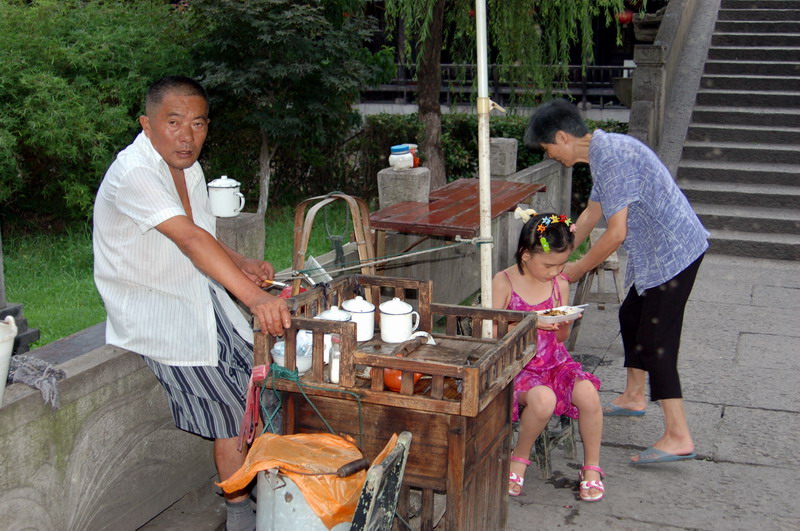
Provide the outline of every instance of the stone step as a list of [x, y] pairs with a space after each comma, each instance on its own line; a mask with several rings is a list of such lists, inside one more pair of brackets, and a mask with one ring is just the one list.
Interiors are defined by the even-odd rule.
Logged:
[[737, 46], [746, 47], [795, 47], [800, 46], [800, 33], [726, 33], [715, 31], [712, 36], [711, 45], [713, 47]]
[[756, 107], [728, 106], [695, 105], [692, 114], [692, 123], [712, 123], [738, 125], [770, 125], [786, 127], [800, 127], [800, 114], [797, 110], [777, 108], [760, 105]]
[[753, 90], [729, 90], [700, 88], [697, 93], [696, 100], [697, 105], [739, 106], [746, 107], [786, 107], [796, 109], [795, 113], [800, 111], [800, 91], [775, 91]]
[[684, 142], [682, 158], [694, 160], [714, 160], [736, 162], [757, 162], [787, 164], [800, 164], [800, 151], [797, 146], [791, 145], [769, 144], [757, 144], [746, 142], [699, 142], [690, 140]]
[[727, 33], [792, 33], [797, 32], [800, 25], [800, 15], [794, 19], [768, 20], [718, 20], [714, 28], [714, 32]]
[[779, 208], [796, 209], [800, 208], [800, 186], [788, 186], [753, 184], [700, 181], [681, 181], [681, 189], [692, 204], [697, 203], [734, 206], [748, 205], [753, 207], [768, 208]]
[[742, 9], [770, 9], [774, 10], [779, 9], [800, 9], [800, 0], [722, 0], [720, 6], [723, 9], [737, 8]]
[[[785, 76], [800, 75], [800, 64], [796, 62], [780, 61], [765, 61], [751, 62], [732, 60], [709, 60], [705, 62], [704, 74], [721, 75], [729, 74], [738, 75]], [[800, 21], [798, 25], [800, 28]]]
[[698, 181], [725, 182], [735, 185], [742, 183], [753, 183], [767, 185], [774, 185], [791, 186], [800, 185], [800, 165], [750, 162], [737, 162], [698, 160], [690, 160], [685, 158], [680, 161], [677, 171], [677, 180], [679, 184], [689, 180]]
[[774, 234], [788, 234], [800, 236], [800, 212], [791, 209], [762, 208], [750, 206], [739, 206], [693, 203], [693, 208], [705, 227], [710, 230], [729, 230], [747, 232], [758, 232]]
[[767, 21], [800, 20], [800, 8], [793, 8], [788, 5], [783, 9], [758, 9], [732, 8], [728, 7], [722, 8], [718, 11], [718, 21], [733, 21], [737, 20], [744, 21]]
[[708, 59], [715, 60], [769, 61], [792, 61], [796, 62], [800, 61], [800, 47], [782, 46], [749, 46], [745, 47], [737, 46], [710, 46], [708, 53]]
[[781, 234], [757, 233], [753, 232], [722, 230], [710, 230], [711, 236], [709, 240], [709, 252], [713, 253], [758, 258], [765, 258], [787, 260], [800, 260], [800, 236]]
[[741, 75], [726, 74], [703, 74], [700, 85], [702, 88], [728, 90], [750, 91], [754, 90], [784, 92], [798, 91], [800, 88], [800, 76], [783, 75], [779, 76], [772, 76], [754, 75], [742, 72]]
[[800, 150], [800, 127], [783, 127], [773, 126], [714, 124], [691, 123], [688, 129], [686, 139], [699, 142], [735, 142], [789, 144], [794, 144]]

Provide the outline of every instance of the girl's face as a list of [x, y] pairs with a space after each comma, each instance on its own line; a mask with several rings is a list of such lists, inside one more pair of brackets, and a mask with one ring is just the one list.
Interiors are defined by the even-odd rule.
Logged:
[[562, 272], [568, 260], [570, 254], [569, 250], [561, 252], [541, 253], [531, 253], [527, 251], [522, 254], [523, 265], [523, 269], [535, 279], [541, 282], [549, 282]]

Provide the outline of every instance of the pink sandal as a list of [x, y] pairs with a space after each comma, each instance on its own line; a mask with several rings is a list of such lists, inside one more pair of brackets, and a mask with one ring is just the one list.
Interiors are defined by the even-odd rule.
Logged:
[[[580, 485], [579, 496], [582, 501], [592, 502], [601, 500], [604, 496], [604, 487], [602, 480], [604, 477], [604, 471], [598, 466], [586, 465], [581, 467], [579, 474]], [[600, 474], [601, 480], [596, 480], [588, 481], [584, 480], [584, 471], [588, 470], [595, 471]], [[593, 497], [583, 496], [583, 492], [587, 492], [592, 489], [596, 489], [600, 491], [599, 495]]]
[[[524, 476], [520, 476], [512, 472], [509, 475], [509, 482], [519, 487], [519, 490], [512, 490], [513, 485], [509, 485], [508, 495], [512, 496], [520, 496], [524, 482]], [[531, 465], [531, 461], [526, 459], [517, 457], [512, 454], [510, 458], [513, 461], [521, 463], [527, 466]]]

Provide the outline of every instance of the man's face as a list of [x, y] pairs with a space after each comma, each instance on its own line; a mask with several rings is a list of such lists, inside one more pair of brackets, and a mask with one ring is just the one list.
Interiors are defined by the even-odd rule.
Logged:
[[161, 103], [150, 114], [140, 117], [140, 122], [145, 134], [150, 140], [154, 147], [172, 170], [183, 170], [189, 168], [197, 161], [208, 132], [208, 105], [201, 96], [189, 96], [170, 91], [166, 93]]

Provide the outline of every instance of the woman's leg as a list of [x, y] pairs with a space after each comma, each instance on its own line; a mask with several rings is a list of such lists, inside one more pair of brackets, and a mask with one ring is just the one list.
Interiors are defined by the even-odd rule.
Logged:
[[[519, 402], [524, 408], [520, 416], [518, 440], [516, 445], [512, 452], [512, 456], [528, 460], [534, 443], [539, 435], [544, 430], [553, 414], [556, 403], [555, 393], [550, 388], [543, 386], [537, 386], [519, 395]], [[510, 465], [510, 472], [524, 478], [526, 464], [511, 460]], [[517, 485], [510, 483], [509, 489], [517, 492], [522, 489]]]
[[642, 312], [643, 302], [633, 286], [619, 308], [619, 318], [621, 334], [625, 354], [626, 380], [626, 387], [622, 394], [612, 400], [613, 404], [622, 408], [640, 411], [646, 408], [645, 386], [647, 374], [639, 358], [640, 350], [638, 346], [637, 336]]
[[[572, 402], [579, 410], [578, 423], [584, 449], [584, 465], [600, 466], [600, 453], [603, 424], [603, 415], [598, 392], [592, 383], [587, 380], [578, 380], [573, 387]], [[588, 470], [583, 472], [586, 481], [598, 481], [602, 479], [598, 471]], [[599, 489], [589, 489], [586, 493], [588, 498], [600, 495]]]

